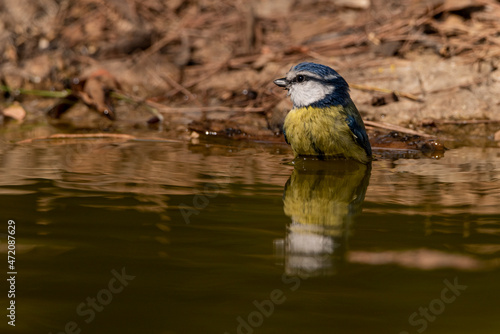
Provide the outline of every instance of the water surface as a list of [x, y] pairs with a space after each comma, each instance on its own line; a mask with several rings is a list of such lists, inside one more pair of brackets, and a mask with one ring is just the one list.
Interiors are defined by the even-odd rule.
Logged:
[[[0, 155], [0, 191], [4, 234], [9, 219], [15, 220], [17, 241], [16, 329], [6, 325], [5, 315], [1, 327], [17, 333], [163, 333], [423, 333], [498, 333], [500, 329], [499, 305], [500, 295], [500, 149], [462, 148], [448, 151], [442, 159], [407, 159], [374, 161], [371, 168], [349, 163], [289, 165], [290, 153], [287, 147], [257, 143], [243, 147], [214, 144], [193, 145], [167, 142], [113, 142], [102, 140], [36, 142], [23, 145], [2, 145]], [[6, 234], [1, 235], [1, 248], [6, 259]]]

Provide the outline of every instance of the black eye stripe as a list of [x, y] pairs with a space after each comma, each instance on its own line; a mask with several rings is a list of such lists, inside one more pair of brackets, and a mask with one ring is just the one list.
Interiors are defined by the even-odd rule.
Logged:
[[[296, 76], [290, 81], [293, 83], [298, 83], [306, 81], [312, 81], [321, 82], [325, 82], [324, 80], [314, 77], [302, 74], [300, 74]], [[299, 76], [300, 77], [304, 78], [301, 80], [299, 80]]]

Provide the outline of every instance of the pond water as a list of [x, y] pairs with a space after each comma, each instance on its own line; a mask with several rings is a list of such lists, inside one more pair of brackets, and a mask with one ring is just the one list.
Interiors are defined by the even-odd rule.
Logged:
[[423, 333], [500, 333], [500, 150], [495, 148], [460, 148], [447, 151], [442, 159], [389, 159], [374, 161], [371, 168], [347, 162], [328, 163], [300, 162], [290, 166], [291, 152], [287, 146], [258, 143], [240, 145], [223, 143], [192, 144], [163, 141], [62, 140], [2, 146], [0, 154], [0, 194], [2, 210], [1, 251], [7, 262], [7, 220], [16, 222], [16, 327], [7, 325], [8, 299], [3, 299], [2, 331], [21, 333]]

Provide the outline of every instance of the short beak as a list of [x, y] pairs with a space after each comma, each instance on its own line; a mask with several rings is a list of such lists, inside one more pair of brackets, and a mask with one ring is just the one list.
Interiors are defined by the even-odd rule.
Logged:
[[274, 82], [277, 86], [286, 88], [288, 83], [286, 79], [287, 78], [282, 78], [274, 80]]

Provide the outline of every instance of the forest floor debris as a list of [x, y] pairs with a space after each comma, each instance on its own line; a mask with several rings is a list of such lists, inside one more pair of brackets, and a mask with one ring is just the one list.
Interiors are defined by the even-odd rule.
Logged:
[[291, 106], [284, 92], [272, 83], [273, 79], [283, 76], [292, 65], [302, 61], [318, 62], [334, 67], [351, 85], [351, 95], [367, 124], [371, 141], [377, 145], [392, 147], [388, 140], [418, 135], [422, 144], [439, 137], [450, 147], [473, 144], [494, 146], [500, 126], [500, 69], [500, 2], [493, 0], [440, 0], [418, 1], [347, 0], [291, 1], [188, 1], [132, 0], [124, 2], [98, 0], [66, 1], [44, 0], [5, 0], [0, 6], [0, 89], [0, 118], [6, 140], [49, 136], [55, 133], [103, 132], [176, 138], [191, 140], [193, 131], [205, 136], [216, 135], [239, 139], [282, 141], [281, 124]]

